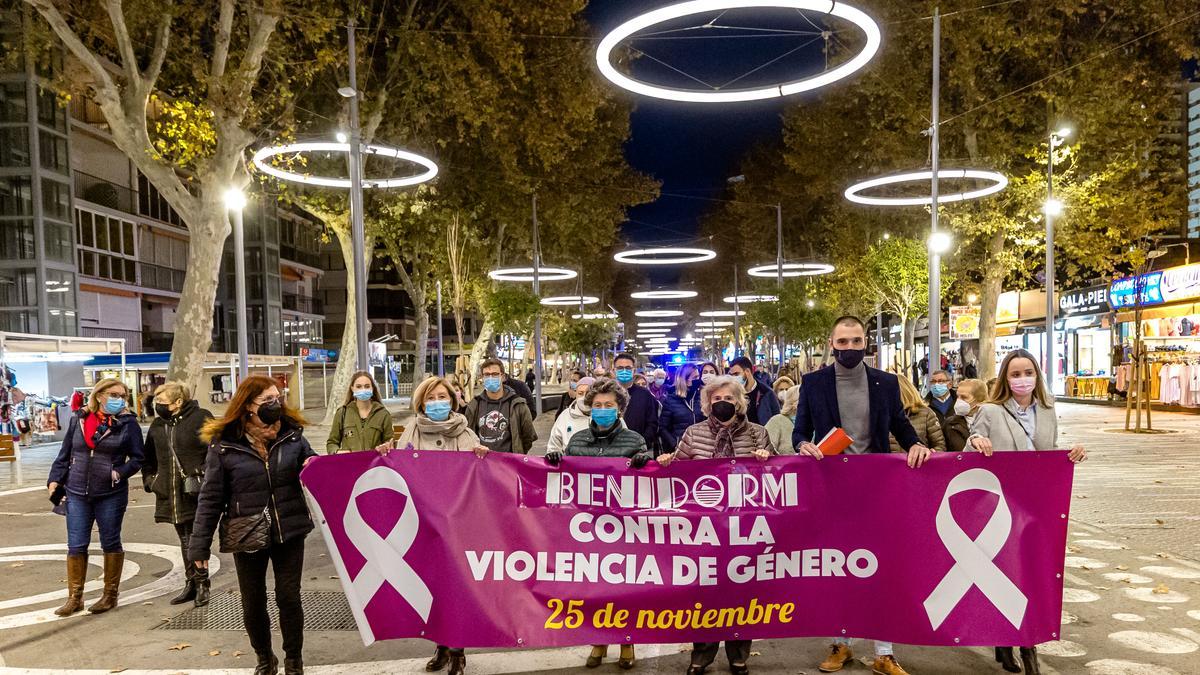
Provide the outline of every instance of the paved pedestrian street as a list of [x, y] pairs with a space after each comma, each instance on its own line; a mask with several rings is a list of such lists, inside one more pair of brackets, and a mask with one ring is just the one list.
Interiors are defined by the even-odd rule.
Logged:
[[[1068, 548], [1061, 641], [1041, 645], [1043, 672], [1097, 675], [1183, 675], [1200, 673], [1200, 478], [1196, 455], [1200, 453], [1200, 416], [1156, 413], [1155, 424], [1167, 433], [1148, 435], [1119, 434], [1125, 411], [1109, 407], [1060, 404], [1063, 444], [1083, 443], [1092, 453], [1076, 474]], [[64, 521], [50, 513], [43, 486], [44, 469], [33, 456], [24, 470], [24, 485], [0, 493], [0, 675], [76, 672], [101, 673], [249, 673], [254, 661], [242, 629], [231, 557], [215, 572], [212, 604], [203, 611], [167, 603], [182, 581], [182, 565], [170, 526], [153, 524], [153, 499], [134, 490], [124, 531], [128, 555], [120, 609], [100, 616], [78, 615], [60, 620], [51, 613], [63, 600]], [[308, 538], [303, 589], [307, 621], [305, 659], [309, 674], [422, 672], [433, 645], [416, 639], [362, 646], [320, 535]], [[595, 672], [582, 668], [588, 647], [522, 651], [468, 650], [467, 672], [473, 675], [540, 672], [617, 673], [616, 648]], [[911, 673], [1001, 673], [988, 648], [922, 648], [897, 645], [897, 659]], [[827, 648], [823, 639], [757, 641], [749, 667], [755, 673], [814, 673]], [[684, 673], [690, 645], [640, 645], [635, 673]], [[98, 596], [98, 554], [93, 560], [85, 601]], [[871, 666], [859, 662], [844, 672], [868, 675]], [[545, 439], [551, 419], [538, 419], [539, 434]], [[728, 673], [723, 655], [709, 672]], [[859, 644], [855, 656], [866, 657], [866, 647]]]

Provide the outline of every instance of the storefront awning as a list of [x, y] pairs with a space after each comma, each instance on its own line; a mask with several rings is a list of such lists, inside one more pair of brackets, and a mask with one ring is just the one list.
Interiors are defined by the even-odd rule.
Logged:
[[0, 361], [17, 363], [86, 361], [98, 354], [113, 359], [113, 363], [119, 367], [125, 354], [125, 342], [124, 338], [76, 337], [17, 333], [0, 331]]

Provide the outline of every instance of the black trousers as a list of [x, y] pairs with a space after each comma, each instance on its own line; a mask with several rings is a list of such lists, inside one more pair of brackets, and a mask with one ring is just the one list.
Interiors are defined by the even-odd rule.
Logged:
[[195, 579], [197, 571], [193, 561], [189, 559], [188, 553], [189, 543], [193, 525], [193, 520], [176, 524], [174, 526], [180, 542], [182, 557], [184, 563], [186, 580], [191, 581]]
[[438, 649], [447, 649], [451, 655], [461, 656], [465, 656], [465, 650], [462, 648], [451, 648], [444, 645], [438, 645]]
[[[693, 650], [691, 656], [691, 665], [706, 667], [715, 661], [721, 643], [717, 642], [709, 643], [693, 643]], [[733, 640], [725, 642], [725, 649], [728, 662], [732, 664], [744, 665], [749, 660], [752, 640]]]
[[300, 592], [303, 570], [305, 537], [295, 537], [283, 543], [274, 543], [264, 550], [252, 553], [236, 553], [234, 557], [241, 597], [244, 622], [251, 645], [255, 652], [261, 654], [271, 652], [272, 642], [267, 604], [266, 572], [269, 563], [273, 569], [275, 581], [274, 588], [285, 655], [289, 658], [300, 658], [302, 654], [304, 620]]

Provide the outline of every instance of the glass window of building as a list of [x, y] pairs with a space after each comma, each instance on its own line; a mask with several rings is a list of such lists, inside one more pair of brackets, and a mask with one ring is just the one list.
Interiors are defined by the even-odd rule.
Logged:
[[32, 310], [26, 310], [24, 311], [0, 311], [0, 330], [11, 332], [34, 333], [38, 333], [38, 327], [37, 312]]
[[0, 84], [0, 123], [28, 123], [24, 82], [9, 82]]
[[42, 89], [38, 96], [38, 120], [40, 124], [61, 131], [66, 131], [66, 110], [60, 103], [56, 94], [51, 89]]
[[49, 307], [54, 307], [75, 309], [75, 275], [70, 272], [55, 270], [45, 270], [45, 284], [46, 302]]
[[32, 196], [32, 187], [30, 177], [11, 176], [6, 178], [0, 178], [0, 216], [31, 216], [33, 211]]
[[67, 309], [48, 309], [48, 333], [55, 335], [63, 335], [72, 336], [76, 335], [76, 314], [75, 310]]
[[36, 271], [32, 269], [0, 269], [0, 306], [9, 307], [26, 307], [34, 304], [36, 297]]
[[34, 227], [32, 219], [0, 219], [0, 259], [7, 260], [21, 259], [26, 260], [31, 260], [35, 258], [36, 254], [34, 232]]
[[41, 179], [42, 194], [43, 216], [69, 222], [71, 214], [70, 207], [70, 189], [67, 184], [48, 178]]
[[48, 259], [69, 263], [73, 261], [74, 249], [70, 225], [46, 221], [43, 226], [45, 254]]
[[[127, 283], [138, 283], [137, 268], [137, 244], [134, 224], [129, 221], [77, 208], [78, 262], [79, 271], [85, 275]], [[157, 284], [151, 284], [155, 287], [162, 287]]]
[[68, 147], [66, 138], [50, 132], [42, 131], [39, 134], [39, 155], [42, 168], [59, 172], [65, 175], [69, 172]]
[[0, 127], [0, 167], [28, 167], [30, 163], [30, 156], [27, 127], [21, 126], [14, 127]]

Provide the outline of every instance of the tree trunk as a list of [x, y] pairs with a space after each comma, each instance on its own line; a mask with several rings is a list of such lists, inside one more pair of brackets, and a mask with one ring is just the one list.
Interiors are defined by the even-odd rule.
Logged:
[[[996, 362], [995, 346], [996, 332], [996, 313], [998, 301], [1006, 273], [999, 264], [986, 265], [980, 295], [981, 311], [979, 324], [980, 336], [979, 341], [978, 370], [979, 378], [985, 381], [995, 376]], [[1003, 230], [994, 234], [988, 244], [987, 260], [998, 260], [1005, 247], [1005, 238]]]
[[[330, 387], [329, 399], [331, 404], [326, 411], [323, 424], [330, 425], [344, 395], [349, 389], [351, 376], [357, 371], [357, 333], [356, 282], [354, 274], [352, 237], [350, 232], [339, 228], [330, 227], [337, 238], [343, 257], [346, 273], [346, 292], [344, 329], [337, 364]], [[369, 237], [366, 243], [372, 245], [365, 250], [373, 250], [373, 240]], [[368, 271], [371, 261], [371, 256], [367, 256]]]
[[[414, 388], [427, 377], [426, 365], [428, 352], [428, 342], [431, 323], [424, 291], [420, 291], [417, 295], [413, 295], [413, 300], [416, 307], [416, 329], [415, 362], [412, 381]], [[420, 295], [420, 302], [417, 301]]]
[[906, 314], [900, 314], [902, 329], [901, 369], [904, 376], [911, 380], [913, 376], [912, 366], [915, 362], [915, 331], [917, 320], [915, 317], [911, 318]]
[[[224, 212], [217, 211], [204, 222], [189, 226], [209, 234], [192, 237], [188, 249], [188, 269], [179, 304], [167, 374], [167, 380], [186, 382], [194, 388], [200, 380], [211, 344], [214, 313], [220, 268], [225, 236], [228, 230]], [[226, 345], [226, 351], [237, 351], [232, 345]]]
[[486, 318], [480, 328], [480, 332], [473, 346], [470, 356], [470, 376], [473, 382], [479, 370], [479, 365], [488, 353], [490, 345], [494, 336], [494, 329], [490, 318]]

